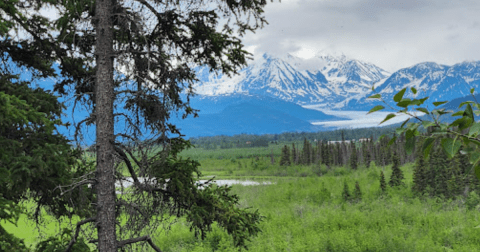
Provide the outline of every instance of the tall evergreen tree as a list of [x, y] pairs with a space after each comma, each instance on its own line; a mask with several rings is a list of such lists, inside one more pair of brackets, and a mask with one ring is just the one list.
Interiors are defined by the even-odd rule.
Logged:
[[442, 149], [438, 146], [430, 157], [429, 162], [429, 186], [431, 189], [430, 195], [443, 195], [447, 197], [449, 194], [448, 189], [448, 185], [447, 181], [449, 180], [449, 176], [448, 172], [449, 162], [448, 158]]
[[351, 148], [350, 163], [350, 167], [355, 170], [358, 168], [357, 153], [357, 152], [354, 141], [353, 143], [352, 141]]
[[369, 151], [367, 151], [365, 157], [365, 164], [366, 168], [370, 168], [371, 160], [371, 155]]
[[412, 189], [417, 192], [420, 193], [424, 193], [426, 189], [428, 184], [428, 180], [427, 165], [425, 161], [424, 156], [423, 154], [419, 154], [414, 167], [413, 182], [413, 184]]
[[352, 196], [351, 196], [349, 188], [346, 180], [344, 180], [344, 187], [342, 192], [342, 196], [344, 200], [344, 201], [348, 201], [350, 200]]
[[[148, 242], [154, 250], [160, 251], [153, 243], [150, 236], [134, 237], [144, 233], [147, 227], [154, 231], [165, 212], [186, 217], [194, 231], [203, 237], [215, 221], [232, 235], [236, 246], [243, 247], [248, 236], [258, 233], [259, 214], [237, 208], [238, 198], [228, 194], [228, 188], [210, 188], [206, 190], [198, 190], [194, 177], [198, 172], [198, 162], [182, 159], [177, 155], [181, 150], [192, 145], [184, 140], [175, 125], [167, 122], [173, 110], [182, 112], [184, 117], [197, 112], [190, 107], [188, 98], [193, 92], [193, 84], [197, 79], [194, 67], [205, 66], [215, 71], [230, 75], [246, 64], [247, 55], [240, 38], [248, 31], [255, 31], [266, 23], [263, 10], [266, 4], [265, 0], [239, 1], [120, 1], [70, 1], [41, 1], [10, 1], [0, 4], [0, 48], [15, 62], [39, 69], [45, 76], [54, 76], [52, 62], [60, 62], [61, 79], [54, 88], [65, 96], [72, 88], [76, 102], [81, 102], [90, 109], [91, 114], [76, 126], [94, 125], [96, 129], [96, 171], [94, 175], [85, 177], [95, 191], [95, 202], [88, 202], [96, 206], [89, 217], [79, 222], [79, 227], [87, 223], [96, 222], [97, 247], [100, 252], [115, 251], [140, 241]], [[138, 193], [127, 198], [116, 196], [115, 181], [122, 181], [123, 174], [115, 170], [119, 161], [125, 164], [134, 182], [132, 186]], [[59, 13], [59, 19], [52, 21], [29, 14], [27, 5], [37, 5], [45, 2], [52, 3]], [[10, 26], [23, 29], [33, 37], [18, 36], [16, 41], [5, 35], [10, 31]], [[115, 132], [114, 120], [124, 121], [126, 132]], [[116, 219], [124, 213], [131, 217], [124, 224]], [[139, 173], [150, 180], [145, 183], [138, 179]], [[217, 29], [221, 18], [226, 19], [222, 29]], [[36, 30], [44, 31], [43, 36], [38, 36]], [[154, 136], [150, 141], [143, 141], [148, 136]], [[187, 100], [182, 98], [181, 93], [187, 94]], [[161, 150], [151, 155], [153, 149]], [[127, 226], [116, 229], [123, 224]]]
[[299, 164], [297, 163], [298, 161], [298, 157], [296, 147], [295, 149], [295, 145], [296, 144], [292, 143], [292, 163], [295, 164]]
[[383, 193], [384, 192], [386, 191], [386, 183], [385, 176], [383, 171], [381, 171], [380, 176], [380, 187]]
[[399, 158], [395, 152], [392, 157], [392, 161], [393, 163], [392, 168], [392, 172], [391, 177], [389, 183], [390, 186], [393, 187], [398, 186], [403, 184], [403, 180], [404, 178], [403, 173], [400, 168], [400, 163]]
[[305, 138], [304, 139], [302, 153], [302, 164], [306, 164], [306, 165], [310, 164], [310, 145], [309, 141]]
[[281, 167], [282, 166], [289, 166], [291, 164], [290, 157], [290, 151], [288, 147], [289, 146], [284, 145], [284, 147], [282, 149], [282, 154], [280, 162]]
[[356, 181], [355, 186], [354, 192], [353, 194], [353, 198], [357, 201], [361, 201], [362, 199], [362, 194], [360, 186], [358, 181]]

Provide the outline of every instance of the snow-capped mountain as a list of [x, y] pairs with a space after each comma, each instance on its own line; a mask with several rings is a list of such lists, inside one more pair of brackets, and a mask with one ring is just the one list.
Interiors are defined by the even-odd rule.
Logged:
[[[480, 61], [476, 62], [465, 62], [456, 64], [452, 66], [441, 65], [431, 62], [426, 62], [417, 64], [411, 67], [402, 69], [394, 73], [376, 88], [375, 92], [369, 93], [367, 97], [374, 93], [380, 93], [385, 101], [390, 101], [393, 105], [393, 97], [397, 92], [406, 87], [409, 88], [413, 87], [418, 90], [417, 97], [419, 98], [429, 96], [426, 105], [433, 109], [432, 103], [436, 101], [449, 101], [457, 98], [466, 96], [470, 93], [470, 89], [475, 88], [478, 92], [480, 81]], [[351, 101], [345, 109], [361, 109], [366, 110], [376, 105], [379, 101], [368, 99], [365, 97], [356, 101]], [[413, 98], [413, 93], [407, 92], [404, 97]]]
[[253, 62], [246, 68], [240, 71], [240, 74], [231, 78], [223, 75], [213, 75], [205, 68], [199, 68], [198, 75], [200, 81], [195, 87], [197, 93], [206, 96], [213, 96], [229, 94], [254, 94], [272, 97], [300, 104], [322, 104], [329, 108], [340, 108], [352, 99], [361, 99], [370, 89], [372, 84], [388, 77], [388, 72], [372, 64], [350, 59], [343, 55], [339, 56], [320, 55], [306, 60], [291, 55], [281, 58], [265, 54], [260, 58]]

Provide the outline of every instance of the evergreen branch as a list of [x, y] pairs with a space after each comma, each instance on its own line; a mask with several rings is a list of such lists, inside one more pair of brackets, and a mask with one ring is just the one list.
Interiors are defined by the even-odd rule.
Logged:
[[145, 221], [148, 222], [149, 216], [143, 211], [142, 210], [138, 205], [134, 204], [132, 204], [122, 199], [118, 199], [117, 203], [115, 204], [118, 206], [122, 206], [129, 207], [133, 209], [139, 213], [143, 216]]

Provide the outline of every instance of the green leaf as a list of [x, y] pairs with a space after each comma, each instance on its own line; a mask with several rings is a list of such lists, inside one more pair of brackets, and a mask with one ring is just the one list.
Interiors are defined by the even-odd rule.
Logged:
[[410, 155], [413, 151], [414, 150], [416, 137], [414, 136], [406, 140], [406, 142], [405, 149], [407, 154]]
[[414, 95], [417, 93], [417, 90], [413, 87], [412, 86], [411, 90]]
[[472, 106], [469, 104], [467, 104], [467, 106], [464, 112], [464, 116], [471, 118], [473, 120], [474, 120], [474, 116]]
[[450, 113], [452, 113], [452, 111], [445, 111], [445, 109], [436, 109], [432, 111], [432, 113], [438, 115], [442, 115]]
[[398, 92], [394, 97], [395, 98], [393, 98], [396, 103], [397, 101], [397, 103], [401, 101], [403, 97], [406, 90], [406, 88], [404, 88]]
[[411, 119], [409, 118], [403, 122], [400, 127], [401, 128], [402, 128], [406, 125], [405, 124]]
[[461, 118], [460, 118], [451, 123], [449, 127], [454, 127], [458, 126], [459, 129], [462, 130], [467, 128], [471, 126], [473, 124], [474, 120], [468, 117], [463, 117]]
[[411, 103], [411, 105], [419, 106], [423, 104], [424, 102], [424, 101], [417, 99], [413, 99]]
[[368, 114], [381, 110], [385, 108], [385, 107], [381, 105], [378, 105], [376, 106], [370, 110], [367, 114]]
[[464, 112], [465, 111], [458, 111], [456, 112], [451, 115], [452, 117], [457, 116], [463, 116]]
[[411, 105], [415, 105], [417, 104], [413, 104], [415, 103], [409, 99], [405, 99], [401, 101], [396, 104], [399, 107], [406, 108]]
[[472, 94], [474, 94], [474, 90], [476, 89], [472, 88], [470, 90], [471, 95]]
[[381, 98], [381, 94], [375, 94], [370, 96], [366, 99], [380, 99]]
[[476, 139], [478, 140], [471, 140], [470, 143], [472, 143], [478, 146], [479, 148], [480, 146], [480, 140]]
[[392, 117], [393, 119], [396, 115], [392, 113], [388, 114], [382, 122], [379, 123], [381, 124], [391, 119]]
[[470, 127], [469, 134], [470, 136], [475, 137], [480, 133], [480, 123], [475, 123]]
[[429, 121], [422, 121], [422, 125], [425, 129], [426, 128], [433, 126], [435, 126], [437, 125], [433, 122]]
[[388, 142], [387, 146], [390, 146], [395, 143], [396, 139], [397, 141], [397, 136], [395, 136]]
[[433, 105], [437, 107], [448, 102], [449, 101], [443, 101], [439, 102], [433, 102]]
[[422, 112], [426, 114], [430, 114], [430, 112], [425, 108], [416, 108], [416, 110]]
[[475, 174], [479, 180], [480, 178], [480, 166], [478, 165], [476, 166], [475, 167]]
[[468, 104], [472, 104], [475, 102], [471, 101], [466, 101], [461, 103], [459, 103], [461, 104], [457, 107], [460, 108], [465, 105]]
[[422, 148], [424, 153], [424, 157], [427, 158], [430, 153], [430, 151], [433, 146], [433, 144], [435, 140], [434, 138], [427, 138], [424, 142]]
[[415, 137], [415, 132], [414, 134], [415, 130], [414, 129], [412, 130], [413, 129], [408, 129], [405, 134], [405, 136], [407, 140], [413, 137]]
[[417, 105], [421, 105], [430, 97], [424, 97], [426, 98], [419, 99], [420, 103], [420, 104]]
[[480, 160], [480, 153], [477, 151], [472, 151], [468, 153], [469, 155], [469, 159], [470, 163], [476, 166]]
[[457, 138], [453, 139], [449, 138], [445, 138], [441, 140], [441, 144], [444, 150], [448, 156], [449, 158], [453, 158], [460, 148], [461, 146], [461, 142], [457, 141], [456, 142]]
[[395, 131], [396, 134], [400, 135], [406, 131], [406, 129], [401, 127], [402, 128], [396, 128]]

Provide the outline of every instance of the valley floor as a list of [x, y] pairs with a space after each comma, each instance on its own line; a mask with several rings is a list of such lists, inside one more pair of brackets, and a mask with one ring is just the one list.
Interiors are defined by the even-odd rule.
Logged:
[[[230, 160], [204, 160], [211, 165], [203, 170], [209, 174], [224, 174], [218, 178], [248, 178], [274, 182], [269, 185], [246, 186], [234, 185], [234, 193], [238, 194], [241, 200], [241, 206], [259, 210], [265, 218], [261, 226], [263, 232], [249, 243], [249, 251], [412, 251], [480, 251], [480, 215], [479, 209], [480, 198], [475, 194], [453, 200], [414, 195], [411, 189], [413, 165], [409, 164], [402, 167], [405, 177], [405, 185], [394, 188], [387, 187], [385, 192], [381, 192], [379, 179], [382, 169], [388, 179], [391, 173], [391, 167], [380, 167], [360, 168], [354, 171], [348, 168], [340, 167], [329, 170], [325, 167], [311, 166], [274, 167], [265, 160], [254, 169], [246, 167], [232, 171], [228, 169], [234, 162]], [[185, 223], [180, 223], [166, 234], [161, 232], [156, 240], [165, 251], [237, 251], [231, 246], [232, 242], [228, 236], [217, 228], [203, 241], [194, 238]], [[356, 181], [359, 182], [362, 194], [361, 199], [345, 201], [342, 195], [345, 181], [352, 192]]]

